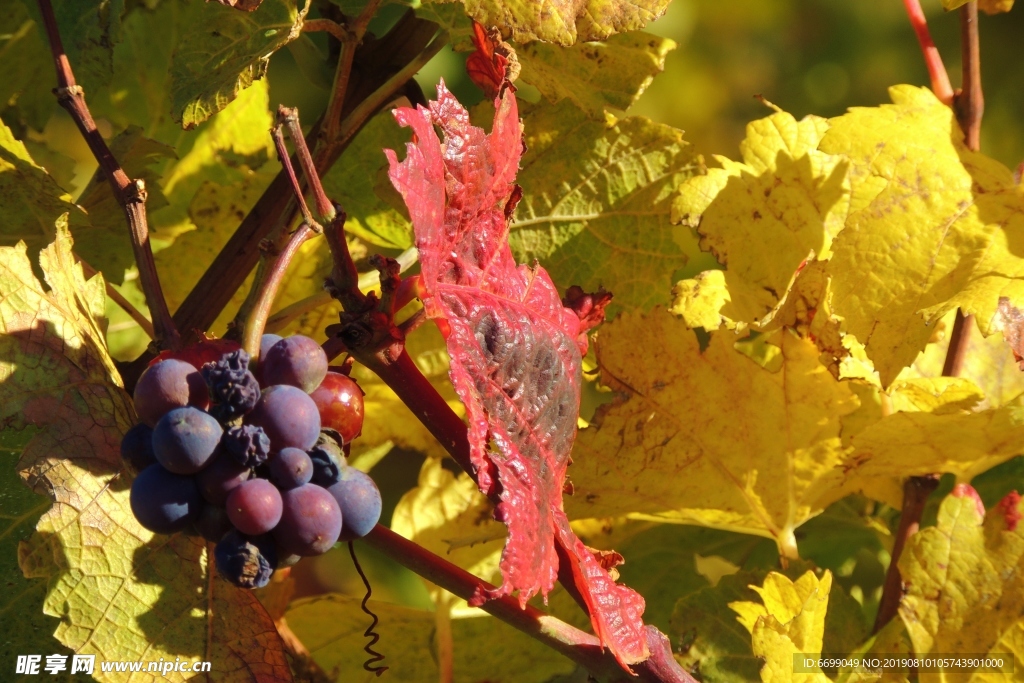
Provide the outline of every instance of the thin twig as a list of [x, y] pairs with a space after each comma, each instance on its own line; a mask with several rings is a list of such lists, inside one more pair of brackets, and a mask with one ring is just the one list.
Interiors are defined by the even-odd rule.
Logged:
[[[278, 114], [278, 124], [272, 131], [272, 136], [279, 159], [291, 186], [292, 193], [297, 203], [304, 222], [311, 226], [316, 226], [321, 233], [322, 228], [312, 215], [305, 200], [301, 184], [297, 176], [286, 147], [282, 127], [283, 120], [286, 111], [294, 111], [297, 118], [297, 111], [280, 107]], [[297, 151], [297, 156], [301, 156]]]
[[898, 566], [898, 561], [908, 539], [918, 531], [920, 520], [929, 495], [936, 489], [939, 483], [939, 474], [910, 477], [904, 482], [904, 497], [899, 526], [897, 530], [878, 611], [872, 633], [880, 631], [897, 613], [903, 593], [903, 585]]
[[252, 360], [259, 356], [260, 342], [274, 300], [290, 264], [302, 245], [316, 233], [307, 223], [302, 223], [286, 244], [285, 248], [275, 255], [268, 257], [269, 265], [255, 304], [246, 319], [242, 345]]
[[59, 103], [71, 116], [97, 161], [126, 217], [134, 256], [139, 270], [140, 283], [153, 319], [153, 337], [162, 348], [176, 348], [181, 341], [162, 292], [149, 238], [146, 205], [147, 194], [144, 181], [130, 179], [110, 150], [97, 128], [85, 101], [84, 91], [76, 82], [68, 59], [65, 53], [50, 0], [37, 0], [49, 40], [58, 82], [55, 92]]
[[952, 103], [954, 95], [948, 74], [937, 48], [930, 35], [926, 18], [920, 4], [920, 0], [904, 0], [904, 5], [912, 26], [917, 36], [930, 78], [932, 90], [939, 100], [948, 105]]
[[358, 17], [346, 24], [344, 37], [339, 37], [342, 43], [342, 49], [336, 69], [334, 83], [327, 109], [322, 140], [331, 145], [337, 140], [342, 118], [342, 113], [348, 93], [353, 63], [357, 48], [365, 35], [368, 26], [382, 4], [382, 0], [370, 0]]
[[976, 0], [972, 0], [960, 8], [962, 59], [962, 86], [954, 101], [954, 109], [965, 136], [965, 143], [969, 149], [977, 152], [980, 148], [980, 130], [984, 109], [984, 100], [981, 77], [980, 56], [980, 45], [978, 27], [978, 12]]
[[958, 309], [956, 314], [942, 371], [942, 376], [951, 377], [957, 377], [961, 375], [966, 356], [970, 336], [974, 321], [973, 315], [964, 316], [962, 311]]
[[[111, 283], [104, 278], [105, 291], [108, 297], [112, 300], [134, 320], [142, 329], [150, 339], [155, 339], [155, 334], [153, 326], [149, 319], [124, 297], [119, 291], [115, 289]], [[91, 278], [99, 272], [95, 269], [79, 255], [75, 252], [74, 257], [81, 265], [84, 273], [87, 278]]]
[[343, 26], [329, 19], [323, 18], [306, 20], [303, 22], [302, 31], [307, 32], [325, 32], [329, 33], [342, 43], [350, 40], [350, 34]]
[[[303, 172], [306, 182], [312, 191], [320, 218], [325, 221], [331, 221], [334, 217], [335, 213], [333, 205], [327, 197], [322, 185], [320, 174], [314, 162], [302, 133], [297, 109], [281, 106], [278, 110], [278, 123], [287, 127], [292, 138], [298, 160]], [[303, 196], [300, 190], [298, 197]], [[304, 200], [300, 200], [302, 204], [305, 204]]]

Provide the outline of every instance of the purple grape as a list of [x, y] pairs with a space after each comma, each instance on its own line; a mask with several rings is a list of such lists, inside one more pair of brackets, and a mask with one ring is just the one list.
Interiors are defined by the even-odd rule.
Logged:
[[228, 428], [222, 438], [222, 445], [226, 453], [239, 464], [251, 468], [257, 467], [266, 461], [271, 451], [271, 444], [270, 439], [261, 427], [253, 425], [243, 425]]
[[316, 405], [310, 397], [300, 389], [286, 385], [276, 385], [266, 389], [253, 410], [247, 417], [248, 423], [262, 427], [269, 437], [274, 450], [292, 447], [306, 451], [315, 444], [320, 432], [320, 418]]
[[193, 474], [207, 465], [217, 450], [223, 431], [217, 420], [208, 414], [194, 407], [175, 408], [161, 418], [153, 432], [153, 446], [156, 460], [169, 471], [179, 474]]
[[301, 389], [308, 394], [319, 386], [328, 372], [328, 360], [322, 348], [314, 339], [301, 335], [296, 335], [277, 341], [262, 358], [261, 367], [262, 379], [266, 385], [290, 385]]
[[265, 358], [270, 348], [283, 339], [280, 335], [269, 333], [267, 333], [262, 335], [261, 339], [259, 357], [259, 362], [262, 362]]
[[340, 481], [327, 489], [338, 503], [342, 513], [343, 523], [339, 541], [350, 541], [362, 537], [370, 532], [379, 521], [382, 508], [382, 501], [380, 492], [372, 477], [353, 467], [346, 466], [341, 468]]
[[232, 531], [233, 527], [224, 509], [213, 505], [207, 504], [203, 508], [198, 520], [195, 522], [196, 529], [205, 540], [216, 543], [222, 539], [228, 532]]
[[251, 411], [260, 396], [260, 388], [257, 379], [249, 370], [249, 356], [244, 350], [239, 349], [226, 354], [218, 361], [204, 365], [201, 372], [209, 390], [212, 406], [209, 412], [222, 422], [227, 423]]
[[338, 448], [333, 448], [331, 444], [317, 444], [308, 454], [312, 464], [312, 483], [326, 488], [340, 481], [341, 468], [345, 461], [343, 453]]
[[241, 588], [261, 588], [268, 583], [277, 563], [277, 557], [273, 542], [269, 536], [247, 537], [233, 529], [218, 542], [214, 552], [216, 566], [220, 575], [226, 580]]
[[224, 506], [229, 493], [251, 477], [251, 469], [240, 464], [235, 459], [222, 452], [215, 456], [211, 463], [197, 474], [195, 478], [201, 493], [206, 501], [215, 506]]
[[169, 534], [182, 530], [198, 519], [203, 507], [203, 502], [198, 488], [192, 478], [169, 472], [157, 463], [140, 472], [131, 485], [130, 504], [133, 514], [142, 526], [151, 531], [162, 534]]
[[153, 428], [165, 414], [174, 409], [189, 405], [205, 410], [210, 403], [206, 384], [198, 370], [190, 364], [176, 359], [167, 359], [151, 366], [140, 376], [134, 391], [134, 402], [136, 411], [142, 422]]
[[342, 525], [342, 517], [340, 508], [332, 495], [324, 488], [311, 484], [306, 484], [282, 493], [283, 513], [280, 522], [272, 532], [282, 554], [295, 554], [303, 556], [319, 555], [330, 549], [338, 539]]
[[282, 490], [289, 490], [309, 483], [313, 475], [313, 464], [309, 456], [302, 450], [288, 447], [281, 450], [268, 461], [268, 468], [271, 481]]
[[268, 532], [276, 526], [282, 517], [282, 496], [276, 487], [265, 479], [252, 479], [242, 483], [228, 494], [226, 505], [227, 515], [234, 526], [243, 533], [250, 535], [260, 535]]
[[157, 462], [153, 450], [152, 429], [147, 425], [140, 423], [128, 430], [121, 441], [120, 450], [122, 458], [134, 472], [140, 472], [153, 464]]

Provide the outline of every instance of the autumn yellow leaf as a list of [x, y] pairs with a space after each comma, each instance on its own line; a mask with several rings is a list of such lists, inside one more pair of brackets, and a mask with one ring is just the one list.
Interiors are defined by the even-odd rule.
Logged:
[[777, 572], [769, 573], [761, 587], [751, 586], [761, 597], [763, 604], [748, 602], [733, 602], [728, 606], [739, 615], [738, 620], [752, 634], [753, 653], [766, 661], [761, 669], [761, 680], [767, 683], [826, 683], [830, 680], [816, 667], [795, 667], [794, 655], [804, 654], [812, 658], [821, 654], [829, 595], [832, 584], [832, 573], [826, 570], [819, 580], [811, 570], [795, 581]]
[[948, 669], [944, 673], [921, 671], [921, 682], [987, 681], [1006, 680], [1010, 665], [1020, 672], [1024, 603], [1024, 529], [1019, 523], [1022, 511], [1020, 497], [1012, 494], [986, 513], [978, 494], [968, 485], [959, 485], [940, 505], [936, 526], [925, 529], [911, 537], [899, 561], [899, 568], [906, 586], [906, 592], [900, 606], [900, 615], [906, 626], [917, 654], [1002, 654], [1007, 666], [1001, 673], [990, 672], [972, 677], [972, 669]]
[[798, 121], [789, 113], [779, 112], [747, 125], [747, 138], [741, 143], [742, 163], [715, 156], [722, 169], [709, 169], [707, 174], [685, 180], [673, 205], [673, 219], [696, 228], [701, 237], [701, 248], [712, 252], [723, 266], [728, 302], [719, 294], [722, 315], [736, 322], [767, 323], [784, 300], [802, 263], [811, 257], [827, 258], [832, 240], [844, 224], [849, 186], [846, 176], [848, 164], [842, 157], [818, 151], [817, 147], [829, 124], [822, 118], [810, 116]]
[[765, 346], [748, 352], [767, 363], [767, 368], [733, 346], [740, 338], [728, 331], [715, 332], [703, 353], [696, 337], [682, 321], [657, 308], [648, 315], [625, 314], [601, 328], [596, 349], [603, 380], [625, 399], [602, 410], [591, 427], [580, 431], [569, 472], [576, 494], [565, 501], [571, 517], [605, 517], [623, 515], [662, 521], [694, 523], [774, 538], [784, 555], [796, 556], [794, 529], [820, 510], [815, 499], [840, 482], [838, 466], [845, 451], [840, 440], [840, 418], [857, 409], [857, 400], [849, 387], [835, 379], [819, 361], [816, 345], [785, 330], [774, 333]]
[[[0, 327], [0, 422], [6, 430], [36, 429], [17, 464], [21, 477], [30, 487], [54, 501], [37, 525], [36, 533], [18, 547], [18, 562], [25, 576], [48, 583], [42, 610], [53, 618], [56, 639], [77, 653], [94, 654], [101, 660], [206, 660], [218, 662], [219, 680], [242, 683], [256, 674], [268, 682], [292, 681], [281, 641], [269, 617], [252, 594], [210, 576], [206, 543], [180, 534], [160, 539], [139, 525], [128, 506], [128, 486], [119, 455], [119, 440], [136, 417], [105, 346], [102, 314], [105, 297], [102, 275], [87, 280], [71, 253], [72, 242], [64, 219], [56, 225], [56, 240], [39, 254], [46, 285], [35, 278], [25, 244], [0, 249]], [[99, 681], [125, 681], [127, 675], [99, 671], [93, 673]], [[184, 681], [185, 675], [172, 671], [169, 680]]]
[[831, 280], [833, 313], [844, 320], [844, 330], [863, 344], [886, 386], [924, 349], [938, 320], [958, 306], [976, 315], [981, 330], [988, 335], [1000, 297], [1024, 300], [1024, 261], [1011, 246], [1024, 235], [1024, 190], [1005, 166], [966, 147], [952, 111], [925, 88], [898, 86], [889, 89], [894, 104], [871, 108], [855, 108], [831, 121], [818, 149], [849, 158], [852, 189], [847, 223], [834, 242], [828, 269]]

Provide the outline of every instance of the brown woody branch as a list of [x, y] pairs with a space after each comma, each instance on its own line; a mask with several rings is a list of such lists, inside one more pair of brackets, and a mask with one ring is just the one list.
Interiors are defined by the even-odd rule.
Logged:
[[147, 191], [143, 180], [129, 178], [110, 150], [97, 128], [86, 103], [82, 87], [77, 84], [63, 46], [50, 0], [39, 0], [38, 4], [48, 37], [57, 75], [58, 86], [54, 91], [60, 104], [71, 116], [98, 163], [125, 215], [134, 256], [139, 272], [140, 283], [153, 319], [152, 327], [155, 340], [161, 348], [176, 348], [181, 341], [162, 292], [149, 238], [146, 208]]
[[[410, 10], [379, 40], [365, 41], [357, 51], [342, 115], [347, 125], [344, 140], [327, 151], [324, 158], [317, 160], [317, 167], [322, 173], [331, 167], [365, 121], [402, 89], [412, 99], [419, 101], [422, 95], [411, 77], [442, 45], [433, 40], [437, 33], [437, 24], [419, 18]], [[185, 343], [197, 342], [199, 333], [212, 325], [257, 263], [260, 255], [259, 244], [279, 226], [290, 222], [296, 211], [286, 175], [283, 170], [267, 188], [175, 313], [174, 322], [183, 333]], [[154, 354], [148, 352], [132, 363], [120, 366], [126, 385], [130, 390]], [[315, 144], [320, 128], [316, 124], [306, 138], [308, 144]], [[404, 77], [396, 85], [396, 76]]]

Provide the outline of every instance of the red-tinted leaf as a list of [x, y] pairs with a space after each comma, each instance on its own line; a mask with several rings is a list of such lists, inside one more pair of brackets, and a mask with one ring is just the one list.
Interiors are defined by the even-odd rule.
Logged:
[[[517, 591], [522, 604], [539, 592], [546, 595], [554, 586], [559, 566], [556, 544], [563, 549], [591, 614], [595, 632], [624, 665], [641, 661], [648, 656], [641, 595], [615, 583], [595, 557], [573, 534], [562, 508], [562, 487], [576, 430], [581, 381], [580, 317], [561, 303], [556, 288], [542, 267], [517, 266], [508, 245], [507, 203], [516, 195], [514, 182], [522, 149], [517, 103], [510, 88], [498, 99], [491, 135], [470, 124], [468, 113], [442, 84], [429, 108], [395, 110], [400, 125], [412, 127], [416, 141], [401, 164], [389, 149], [391, 181], [403, 195], [413, 221], [422, 269], [421, 292], [426, 313], [440, 324], [451, 358], [451, 379], [467, 409], [472, 460], [482, 491], [501, 494], [495, 515], [509, 526], [509, 537], [501, 559], [502, 583], [498, 596]], [[439, 140], [434, 125], [444, 132], [444, 144]]]
[[1008, 297], [1000, 297], [997, 311], [994, 320], [994, 326], [1002, 332], [1004, 339], [1011, 349], [1020, 368], [1024, 371], [1024, 312], [1013, 306]]
[[467, 57], [466, 70], [470, 78], [484, 93], [487, 98], [495, 98], [499, 94], [501, 87], [506, 81], [511, 82], [517, 78], [519, 71], [519, 65], [516, 54], [508, 44], [502, 41], [501, 33], [495, 28], [486, 31], [483, 26], [474, 21], [472, 39], [476, 49]]

